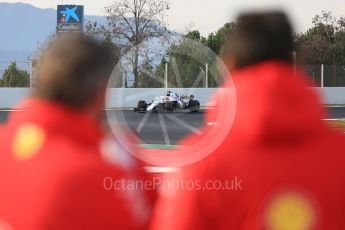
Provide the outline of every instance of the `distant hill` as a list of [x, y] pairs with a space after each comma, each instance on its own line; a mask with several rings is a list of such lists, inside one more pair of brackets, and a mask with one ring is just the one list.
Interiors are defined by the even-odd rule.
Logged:
[[[0, 51], [33, 51], [39, 43], [45, 40], [49, 35], [55, 31], [56, 25], [56, 9], [40, 9], [29, 4], [19, 3], [0, 3], [0, 19], [1, 23], [0, 28]], [[106, 18], [103, 16], [85, 16], [85, 21], [92, 20], [101, 23], [105, 22]]]

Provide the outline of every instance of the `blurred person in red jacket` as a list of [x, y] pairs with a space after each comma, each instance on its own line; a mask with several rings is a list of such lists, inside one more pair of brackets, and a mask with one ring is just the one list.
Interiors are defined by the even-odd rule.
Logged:
[[[292, 28], [285, 14], [280, 12], [247, 13], [238, 18], [237, 30], [229, 39], [223, 50], [223, 58], [231, 69], [237, 95], [237, 110], [232, 129], [228, 131], [224, 140], [214, 153], [199, 163], [184, 168], [180, 174], [172, 176], [168, 179], [182, 186], [177, 188], [164, 190], [154, 213], [152, 229], [246, 229], [250, 230], [261, 229], [284, 230], [331, 229], [345, 229], [345, 221], [343, 215], [345, 208], [345, 183], [345, 136], [329, 128], [322, 120], [324, 113], [316, 93], [310, 88], [305, 76], [300, 72], [294, 73], [291, 55], [293, 48]], [[223, 105], [207, 114], [211, 120], [229, 106]], [[182, 144], [189, 144], [201, 137], [188, 137]], [[222, 91], [221, 97], [228, 97], [227, 91]], [[224, 87], [234, 87], [230, 80]], [[222, 121], [216, 121], [220, 123], [218, 130], [222, 131]]]
[[105, 134], [102, 124], [107, 81], [117, 61], [117, 55], [103, 44], [83, 35], [65, 35], [50, 43], [39, 64], [37, 84], [32, 96], [20, 105], [25, 111], [12, 114], [0, 132], [0, 229], [101, 229], [146, 229], [155, 197], [138, 187], [128, 187], [126, 183], [144, 180], [145, 176], [133, 159], [129, 157], [119, 143], [111, 142], [113, 149], [109, 149], [109, 144], [103, 144]]

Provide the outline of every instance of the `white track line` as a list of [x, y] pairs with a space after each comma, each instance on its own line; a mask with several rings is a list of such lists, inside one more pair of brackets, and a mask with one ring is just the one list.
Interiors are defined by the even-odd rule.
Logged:
[[137, 129], [136, 129], [138, 133], [141, 133], [142, 130], [149, 117], [151, 114], [152, 113], [145, 113], [144, 117], [143, 118], [139, 124], [138, 123]]
[[179, 172], [179, 169], [178, 168], [166, 167], [144, 167], [144, 169], [146, 172], [153, 173], [174, 173]]
[[167, 131], [166, 125], [164, 121], [164, 117], [160, 114], [158, 114], [158, 116], [162, 132], [165, 140], [165, 144], [167, 145], [171, 145], [170, 139]]

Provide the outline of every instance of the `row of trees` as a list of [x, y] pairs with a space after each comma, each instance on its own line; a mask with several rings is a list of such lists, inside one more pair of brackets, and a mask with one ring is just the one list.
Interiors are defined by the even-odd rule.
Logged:
[[[201, 81], [196, 82], [202, 71], [205, 76], [205, 65], [207, 60], [211, 74], [216, 69], [216, 56], [219, 52], [229, 32], [233, 31], [236, 27], [236, 23], [228, 23], [214, 33], [212, 33], [207, 37], [202, 37], [198, 31], [191, 31], [184, 35], [177, 35], [166, 28], [166, 13], [170, 8], [168, 0], [136, 0], [132, 1], [124, 0], [116, 0], [110, 5], [104, 8], [107, 15], [107, 23], [104, 25], [100, 25], [95, 22], [88, 22], [86, 26], [86, 33], [102, 38], [105, 42], [114, 44], [120, 51], [122, 68], [121, 69], [127, 77], [124, 82], [124, 86], [137, 87], [160, 87], [164, 86], [165, 63], [169, 61], [169, 85], [173, 87], [188, 87], [192, 86], [201, 87], [206, 83]], [[214, 53], [212, 58], [206, 56], [209, 52], [201, 52], [191, 47], [193, 42], [200, 47], [209, 47]], [[211, 76], [208, 84], [211, 86], [217, 86], [217, 77]], [[128, 79], [133, 79], [133, 84], [128, 84]], [[157, 48], [158, 46], [163, 47], [164, 50]], [[160, 64], [156, 62], [161, 58]], [[211, 75], [219, 75], [215, 73]]]
[[317, 64], [338, 65], [344, 65], [345, 61], [345, 18], [343, 17], [338, 19], [333, 16], [331, 12], [322, 12], [322, 15], [316, 15], [312, 20], [314, 26], [307, 31], [303, 33], [296, 35], [296, 39], [297, 57], [299, 57], [299, 61], [303, 64], [313, 65]]
[[[169, 7], [169, 3], [165, 0], [138, 0], [134, 1], [118, 0], [111, 5], [105, 8], [107, 15], [107, 25], [99, 25], [90, 21], [87, 26], [87, 33], [100, 36], [107, 42], [114, 44], [120, 48], [124, 67], [126, 78], [133, 78], [133, 84], [124, 83], [128, 87], [163, 87], [167, 61], [169, 65], [168, 72], [169, 87], [204, 87], [205, 76], [200, 78], [200, 74], [206, 75], [205, 63], [209, 64], [209, 73], [208, 86], [214, 87], [220, 84], [221, 79], [217, 70], [217, 58], [224, 43], [232, 32], [236, 30], [236, 22], [227, 23], [215, 32], [210, 34], [206, 37], [201, 36], [199, 31], [193, 30], [183, 35], [178, 39], [170, 43], [163, 55], [159, 53], [161, 60], [158, 64], [152, 63], [155, 57], [152, 47], [147, 47], [147, 41], [157, 38], [162, 38], [165, 42], [173, 39], [166, 28], [165, 14]], [[339, 79], [333, 84], [342, 83], [343, 76], [336, 76], [342, 73], [336, 71], [336, 65], [343, 65], [345, 61], [345, 18], [335, 18], [331, 12], [323, 12], [312, 19], [313, 25], [308, 31], [295, 35], [295, 43], [298, 62], [303, 65], [316, 65], [325, 64], [334, 66], [333, 79]], [[206, 49], [193, 49], [193, 42], [199, 47], [206, 46], [215, 53], [210, 59], [208, 51], [200, 52]]]
[[320, 85], [321, 71], [320, 65], [324, 63], [324, 74], [325, 78], [324, 80], [325, 86], [345, 86], [345, 18], [343, 17], [337, 18], [333, 16], [331, 12], [322, 12], [322, 14], [316, 16], [312, 19], [313, 27], [303, 33], [296, 35], [296, 44], [297, 58], [298, 62], [306, 67], [306, 71], [312, 76], [315, 85]]
[[30, 87], [30, 76], [28, 72], [24, 70], [22, 70], [18, 67], [16, 62], [12, 62], [3, 73], [2, 79], [0, 79], [0, 87]]
[[[325, 64], [324, 73], [326, 86], [345, 86], [345, 17], [338, 18], [334, 17], [331, 12], [323, 12], [319, 15], [316, 15], [312, 20], [314, 26], [305, 32], [299, 34], [295, 34], [295, 46], [298, 64], [305, 66], [310, 75], [313, 75], [314, 81], [320, 82], [321, 70], [320, 65]], [[184, 87], [191, 86], [200, 71], [199, 67], [205, 58], [201, 56], [197, 60], [188, 60], [181, 54], [180, 50], [186, 50], [186, 40], [191, 39], [212, 49], [215, 54], [219, 54], [224, 43], [232, 32], [236, 31], [236, 23], [232, 22], [226, 24], [217, 31], [208, 35], [208, 37], [201, 37], [199, 31], [192, 31], [184, 35], [180, 43], [172, 45], [167, 51], [167, 55], [175, 59], [183, 73], [184, 78], [182, 80]], [[161, 64], [157, 67], [156, 76], [163, 76], [165, 60], [163, 58]], [[177, 78], [175, 69], [169, 69], [169, 75], [173, 78], [168, 80], [173, 82]], [[209, 81], [209, 87], [217, 86], [217, 79], [211, 78]], [[218, 68], [214, 64], [212, 68]], [[199, 83], [198, 87], [203, 87]], [[197, 52], [191, 50], [188, 52]]]
[[[165, 59], [164, 57], [160, 64], [156, 69], [154, 76], [162, 78], [164, 75], [166, 59], [168, 59], [170, 68], [168, 74], [169, 78], [168, 81], [172, 86], [183, 87], [205, 87], [206, 85], [205, 73], [206, 69], [205, 65], [208, 64], [208, 76], [209, 76], [207, 84], [210, 87], [216, 87], [220, 85], [222, 81], [221, 73], [218, 71], [219, 63], [218, 56], [224, 43], [227, 39], [228, 35], [235, 31], [237, 25], [233, 22], [231, 23], [227, 23], [214, 33], [209, 34], [208, 37], [201, 36], [200, 32], [196, 30], [188, 32], [178, 43], [170, 46], [167, 50]], [[150, 88], [151, 82], [144, 86]], [[157, 85], [161, 87], [162, 83]], [[161, 83], [162, 79], [157, 82]]]

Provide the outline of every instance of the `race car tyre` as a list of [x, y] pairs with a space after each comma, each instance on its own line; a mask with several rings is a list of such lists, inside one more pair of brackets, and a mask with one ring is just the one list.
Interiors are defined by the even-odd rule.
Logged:
[[138, 102], [137, 109], [138, 112], [145, 112], [147, 108], [147, 103], [144, 101], [142, 100]]
[[178, 102], [177, 101], [173, 101], [172, 104], [173, 111], [174, 110], [178, 108]]
[[199, 112], [200, 110], [200, 102], [196, 100], [191, 100], [193, 101], [190, 101], [188, 106], [190, 111], [193, 112]]

